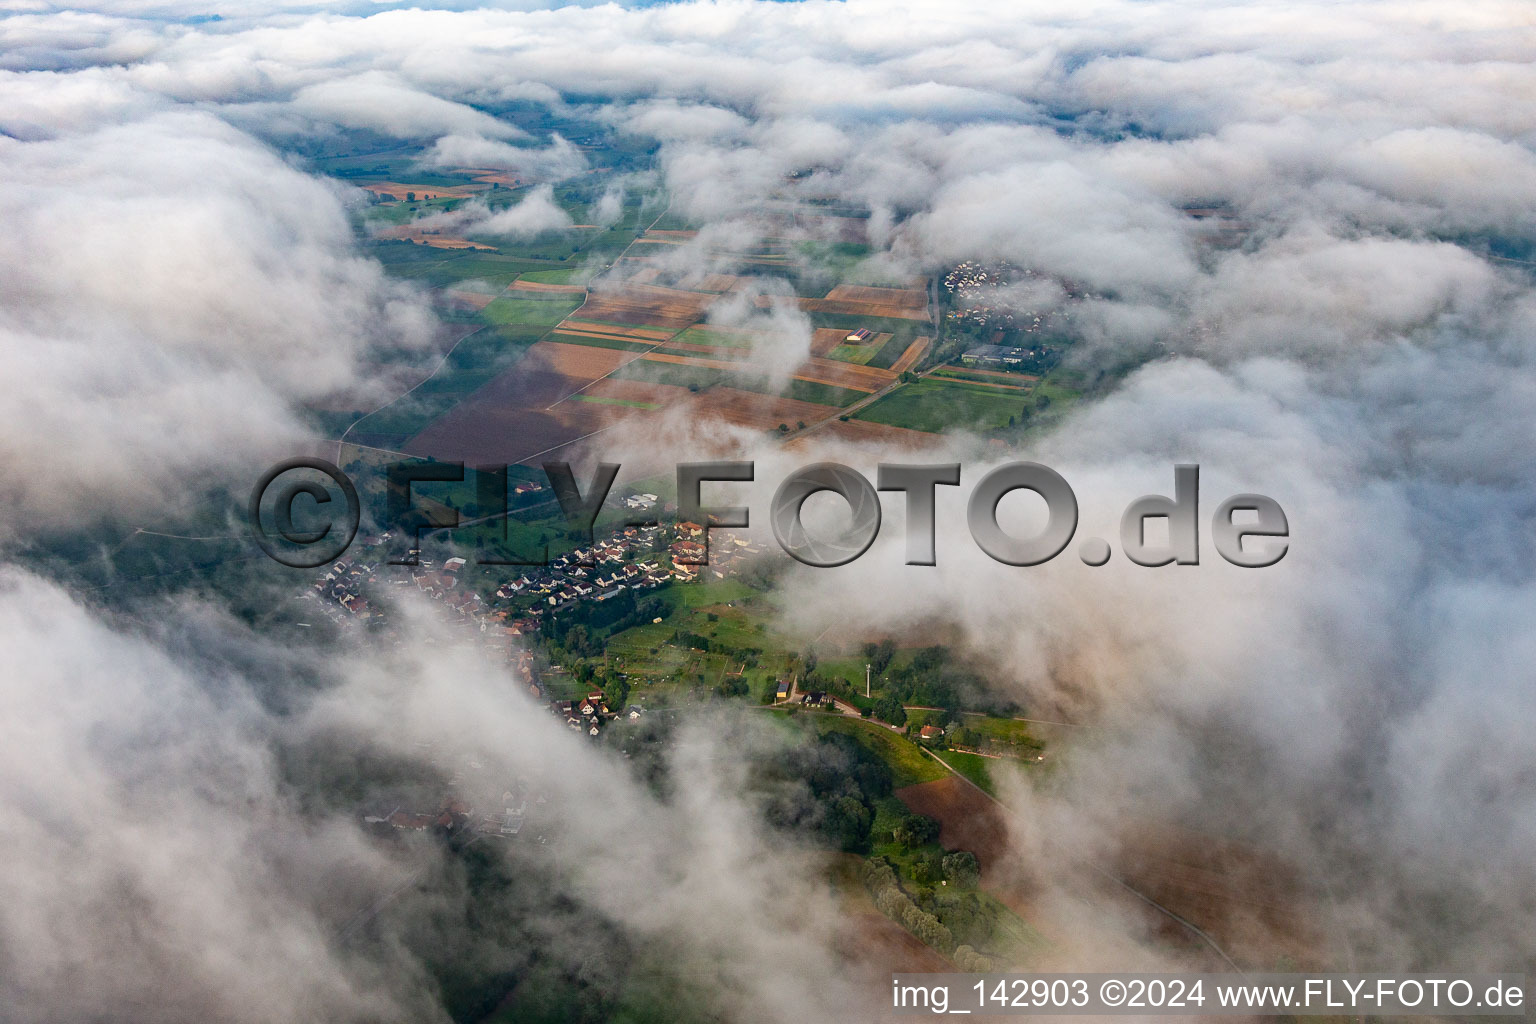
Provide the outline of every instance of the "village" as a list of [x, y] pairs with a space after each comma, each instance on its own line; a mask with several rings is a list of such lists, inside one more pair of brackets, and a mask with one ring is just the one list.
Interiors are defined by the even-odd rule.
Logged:
[[[468, 641], [483, 647], [496, 663], [509, 664], [514, 680], [536, 699], [544, 697], [531, 645], [520, 641], [536, 636], [542, 620], [571, 610], [584, 603], [603, 604], [627, 591], [646, 592], [668, 585], [727, 579], [760, 550], [742, 534], [714, 528], [707, 539], [702, 524], [685, 521], [618, 528], [603, 538], [555, 556], [545, 565], [524, 567], [486, 582], [484, 567], [472, 566], [467, 558], [456, 554], [438, 562], [423, 556], [419, 546], [407, 552], [414, 565], [392, 564], [391, 532], [362, 538], [352, 557], [327, 565], [304, 592], [334, 624], [363, 624], [384, 644], [403, 642], [388, 618], [389, 598], [403, 591], [424, 597], [452, 613], [442, 619], [458, 642]], [[562, 701], [556, 711], [595, 737], [599, 725], [624, 709], [610, 712], [597, 691], [585, 702]], [[629, 508], [644, 507], [655, 502], [653, 494], [623, 499]]]

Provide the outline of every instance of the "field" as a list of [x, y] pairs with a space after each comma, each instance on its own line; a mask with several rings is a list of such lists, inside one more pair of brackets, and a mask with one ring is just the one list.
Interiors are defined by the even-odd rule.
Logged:
[[411, 437], [495, 378], [520, 362], [543, 331], [540, 327], [508, 326], [466, 327], [467, 336], [461, 338], [433, 374], [394, 402], [351, 425], [347, 440], [397, 450]]
[[[771, 634], [757, 605], [758, 593], [736, 580], [726, 579], [683, 585], [673, 584], [645, 596], [662, 601], [664, 622], [642, 624], [612, 635], [604, 646], [607, 667], [626, 674], [632, 686], [632, 698], [654, 706], [710, 699], [712, 689], [728, 677], [740, 676], [747, 682], [749, 699], [755, 700], [769, 682], [790, 670], [784, 654], [777, 652], [783, 643]], [[681, 631], [709, 639], [711, 651], [685, 646], [673, 639]], [[732, 652], [759, 650], [755, 666]]]
[[943, 761], [985, 792], [992, 796], [996, 796], [995, 786], [989, 766], [990, 759], [979, 755], [956, 751], [939, 751], [938, 755]]
[[[861, 365], [865, 365], [880, 352], [884, 344], [891, 340], [893, 335], [885, 333], [875, 335], [867, 341], [860, 343], [840, 343], [825, 354], [827, 358]], [[843, 333], [833, 330], [834, 336]]]
[[754, 331], [707, 326], [695, 326], [687, 329], [674, 338], [674, 343], [684, 343], [712, 349], [723, 348], [749, 348], [754, 340]]
[[557, 338], [572, 344], [614, 348], [646, 353], [667, 341], [673, 332], [663, 329], [587, 321], [569, 318], [557, 324]]
[[612, 425], [631, 409], [601, 404], [563, 401], [632, 358], [634, 354], [610, 349], [542, 341], [530, 347], [512, 371], [502, 373], [412, 437], [404, 447], [405, 452], [479, 464], [516, 463], [552, 454], [582, 437]]
[[377, 237], [382, 239], [403, 240], [440, 249], [464, 249], [496, 252], [494, 246], [464, 238], [402, 225], [379, 231]]
[[895, 380], [896, 374], [868, 366], [839, 362], [829, 359], [813, 357], [799, 367], [795, 374], [795, 378], [869, 393], [879, 390]]
[[935, 818], [941, 823], [940, 844], [947, 849], [965, 849], [975, 854], [981, 866], [984, 885], [996, 871], [1008, 847], [1008, 827], [1001, 808], [990, 798], [965, 779], [946, 773], [940, 779], [897, 789], [895, 795], [913, 812]]
[[715, 296], [662, 287], [629, 285], [620, 290], [591, 293], [587, 301], [576, 313], [578, 319], [618, 323], [668, 327], [679, 331], [699, 321], [708, 305], [715, 301]]
[[[1256, 849], [1195, 832], [1163, 826], [1132, 826], [1121, 838], [1121, 851], [1114, 870], [1132, 887], [1202, 929], [1216, 935], [1231, 953], [1250, 962], [1274, 962], [1284, 957], [1306, 964], [1321, 946], [1313, 924], [1307, 920], [1308, 887], [1296, 871], [1277, 858]], [[1171, 939], [1190, 940], [1189, 934], [1168, 919], [1155, 921]]]
[[[583, 286], [560, 283], [542, 283], [532, 279], [538, 272], [522, 274], [511, 286], [512, 290], [537, 293], [585, 295], [586, 290]], [[566, 276], [574, 272], [566, 271], [554, 271], [549, 273]]]
[[1037, 375], [979, 368], [947, 365], [935, 371], [935, 375], [958, 379], [984, 382], [991, 381], [1020, 385], [1028, 385], [1040, 381]]
[[504, 293], [480, 310], [480, 315], [487, 321], [495, 324], [518, 323], [549, 327], [559, 323], [578, 305], [580, 300], [573, 297], [558, 294], [547, 297], [515, 297], [511, 294]]
[[819, 733], [840, 732], [851, 736], [885, 762], [892, 770], [896, 787], [912, 787], [922, 783], [933, 784], [944, 779], [948, 774], [945, 768], [926, 754], [915, 744], [900, 734], [877, 722], [843, 716], [818, 714], [806, 716]]
[[931, 339], [925, 336], [916, 337], [891, 366], [892, 372], [898, 375], [911, 369], [918, 365], [926, 354], [930, 346]]
[[447, 198], [464, 198], [487, 191], [488, 186], [462, 184], [446, 185], [426, 183], [402, 183], [390, 181], [364, 183], [361, 187], [374, 194], [397, 200], [406, 200], [408, 196], [414, 196], [414, 200], [425, 200]]
[[917, 430], [938, 433], [954, 428], [989, 430], [1005, 426], [1022, 415], [1026, 400], [1020, 395], [964, 382], [930, 377], [904, 385], [858, 413], [857, 419]]
[[690, 412], [701, 417], [709, 417], [737, 425], [766, 431], [775, 429], [781, 424], [794, 428], [798, 423], [823, 419], [836, 413], [836, 407], [740, 390], [733, 387], [715, 387], [697, 396], [689, 405]]
[[579, 287], [572, 284], [572, 279], [580, 273], [580, 268], [563, 268], [561, 269], [529, 271], [520, 276], [519, 283], [524, 285], [564, 287]]
[[403, 241], [380, 240], [369, 250], [395, 276], [418, 281], [431, 287], [450, 288], [469, 282], [478, 282], [499, 291], [506, 288], [523, 273], [560, 266], [556, 263], [524, 259], [497, 252], [461, 249], [436, 249]]
[[[874, 444], [912, 450], [936, 447], [942, 440], [933, 434], [911, 429], [857, 419], [847, 421], [835, 420], [826, 423], [816, 431], [816, 435], [832, 437], [853, 444]], [[789, 447], [805, 446], [811, 443], [811, 439], [807, 437], [791, 440]]]

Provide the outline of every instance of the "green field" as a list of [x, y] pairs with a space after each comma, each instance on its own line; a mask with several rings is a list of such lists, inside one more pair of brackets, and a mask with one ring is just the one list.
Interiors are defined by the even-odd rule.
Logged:
[[893, 772], [893, 784], [896, 788], [941, 779], [947, 775], [946, 769], [926, 754], [912, 741], [876, 722], [844, 716], [824, 714], [811, 714], [803, 717], [820, 733], [841, 732], [851, 736], [887, 764]]
[[[761, 612], [752, 606], [758, 592], [734, 579], [670, 585], [646, 595], [643, 600], [658, 599], [662, 605], [662, 623], [647, 622], [612, 635], [604, 646], [607, 668], [627, 674], [635, 697], [662, 704], [708, 696], [723, 679], [739, 673], [748, 681], [748, 698], [755, 700], [767, 682], [787, 672], [788, 662], [767, 630]], [[708, 638], [711, 651], [685, 647], [673, 639], [681, 632]], [[756, 665], [747, 665], [742, 651], [760, 650]]]
[[726, 372], [713, 368], [655, 361], [635, 360], [614, 371], [613, 377], [700, 389], [725, 382], [727, 378]]
[[785, 396], [795, 400], [842, 408], [868, 396], [863, 392], [810, 381], [792, 380], [784, 391]]
[[681, 342], [724, 348], [749, 348], [754, 337], [751, 332], [704, 326], [693, 326], [686, 329], [674, 339]]
[[872, 342], [867, 342], [863, 344], [840, 344], [827, 353], [827, 358], [858, 365], [867, 364], [879, 351], [881, 346], [877, 346]]
[[616, 338], [601, 338], [584, 335], [575, 335], [562, 332], [550, 333], [548, 340], [561, 343], [636, 352], [648, 352], [656, 346], [642, 342]]
[[573, 278], [582, 273], [582, 268], [573, 267], [568, 268], [549, 270], [531, 271], [521, 274], [519, 279], [532, 283], [562, 285], [571, 284]]
[[925, 378], [902, 386], [857, 414], [856, 418], [882, 424], [936, 433], [952, 429], [992, 430], [1009, 425], [1010, 419], [1020, 418], [1028, 401], [1022, 393], [1005, 392], [951, 380]]
[[480, 316], [486, 323], [497, 324], [513, 323], [546, 326], [554, 326], [576, 309], [582, 303], [582, 296], [553, 293], [547, 298], [535, 298], [515, 297], [505, 294], [499, 296], [480, 311]]
[[572, 400], [589, 403], [649, 410], [654, 410], [662, 408], [660, 404], [647, 402], [589, 395], [579, 394], [571, 396]]
[[930, 376], [940, 378], [979, 383], [988, 383], [1009, 384], [1027, 390], [1031, 388], [1036, 381], [1035, 377], [1021, 374], [1012, 375], [1011, 380], [952, 366], [944, 366], [934, 371]]
[[939, 751], [938, 756], [964, 777], [992, 796], [996, 796], [994, 785], [989, 769], [989, 759], [975, 754], [953, 751]]
[[521, 259], [503, 254], [472, 250], [447, 250], [397, 241], [375, 243], [369, 251], [383, 263], [392, 275], [420, 282], [433, 287], [450, 288], [472, 281], [482, 281], [499, 290], [506, 287], [522, 273], [558, 267], [558, 263]]

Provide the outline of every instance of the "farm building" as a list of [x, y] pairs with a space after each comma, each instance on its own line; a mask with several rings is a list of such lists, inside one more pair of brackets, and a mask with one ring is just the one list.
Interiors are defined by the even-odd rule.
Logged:
[[1023, 348], [992, 345], [982, 345], [968, 350], [961, 355], [960, 360], [962, 364], [969, 366], [1014, 367], [1020, 366], [1032, 355], [1031, 351]]
[[852, 344], [860, 344], [873, 338], [873, 332], [865, 328], [859, 328], [848, 334], [845, 339], [845, 343]]

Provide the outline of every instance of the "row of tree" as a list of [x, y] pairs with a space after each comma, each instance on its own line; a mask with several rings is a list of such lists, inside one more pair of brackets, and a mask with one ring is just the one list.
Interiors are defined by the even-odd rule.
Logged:
[[923, 905], [931, 900], [914, 900], [902, 887], [896, 871], [888, 861], [878, 857], [867, 862], [864, 868], [864, 882], [877, 908], [884, 914], [899, 923], [926, 944], [949, 956], [961, 970], [969, 972], [986, 972], [994, 967], [992, 959], [978, 952], [971, 944], [957, 941], [956, 933], [947, 919], [951, 912], [964, 917], [962, 935], [979, 932], [990, 924], [974, 893], [950, 895], [930, 909]]

